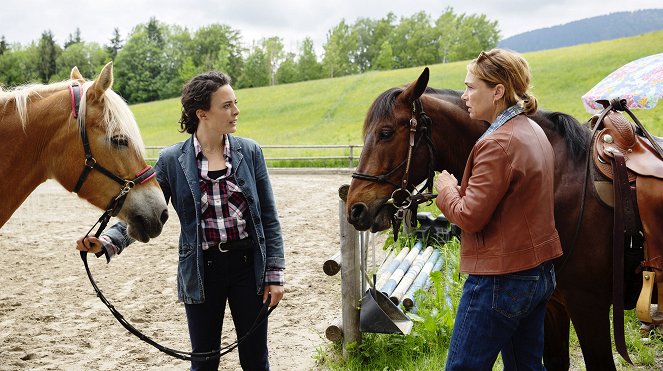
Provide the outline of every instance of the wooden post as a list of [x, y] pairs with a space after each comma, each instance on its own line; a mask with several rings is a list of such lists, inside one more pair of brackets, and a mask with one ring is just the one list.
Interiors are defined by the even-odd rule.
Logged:
[[346, 202], [349, 185], [344, 185], [339, 188], [339, 217], [341, 249], [341, 276], [343, 339], [343, 356], [346, 360], [348, 355], [347, 350], [348, 345], [352, 343], [361, 343], [361, 334], [359, 330], [359, 308], [361, 297], [361, 281], [360, 268], [361, 264], [360, 251], [358, 240], [358, 233], [351, 224], [347, 221], [346, 212]]

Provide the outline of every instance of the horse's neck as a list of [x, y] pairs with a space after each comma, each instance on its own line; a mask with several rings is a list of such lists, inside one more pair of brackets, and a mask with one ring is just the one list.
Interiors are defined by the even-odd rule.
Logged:
[[450, 172], [460, 179], [462, 177], [469, 154], [476, 141], [486, 129], [485, 123], [470, 119], [466, 110], [454, 103], [435, 98], [429, 98], [433, 104], [426, 104], [426, 110], [432, 121], [432, 139], [436, 154], [436, 171], [446, 170]]
[[[50, 177], [48, 164], [53, 162], [56, 157], [59, 145], [52, 143], [53, 138], [57, 138], [65, 128], [66, 117], [61, 108], [53, 108], [53, 98], [34, 100], [28, 104], [28, 123], [23, 127], [14, 103], [10, 102], [3, 107], [4, 115], [0, 117], [0, 141], [2, 141], [3, 154], [0, 158], [0, 193], [4, 199], [0, 204], [0, 227], [5, 223], [34, 189]], [[58, 150], [64, 151], [63, 147]]]

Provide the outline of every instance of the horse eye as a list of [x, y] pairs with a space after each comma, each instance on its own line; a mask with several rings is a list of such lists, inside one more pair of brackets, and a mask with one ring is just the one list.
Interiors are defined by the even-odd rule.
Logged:
[[384, 130], [379, 132], [379, 139], [381, 140], [385, 140], [390, 139], [393, 135], [393, 131], [389, 130]]
[[128, 138], [124, 136], [112, 136], [110, 140], [111, 144], [116, 147], [127, 147], [128, 145]]

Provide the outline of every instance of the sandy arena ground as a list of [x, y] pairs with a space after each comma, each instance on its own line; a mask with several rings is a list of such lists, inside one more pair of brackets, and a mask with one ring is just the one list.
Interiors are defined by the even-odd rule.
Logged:
[[[0, 232], [0, 370], [188, 370], [188, 363], [168, 356], [130, 334], [116, 320], [95, 295], [75, 247], [75, 239], [81, 236], [100, 215], [100, 211], [67, 192], [57, 183], [50, 181], [38, 187]], [[273, 370], [316, 370], [314, 355], [318, 347], [328, 344], [323, 332], [333, 318], [340, 314], [340, 273], [330, 278], [322, 272], [322, 263], [339, 249], [338, 186], [351, 182], [349, 175], [333, 174], [319, 175], [274, 173], [272, 177], [286, 248], [286, 295], [270, 318], [270, 362]], [[183, 304], [177, 303], [176, 280], [178, 229], [177, 216], [171, 207], [171, 217], [161, 236], [146, 244], [136, 243], [106, 266], [104, 259], [91, 258], [91, 269], [104, 294], [134, 326], [163, 345], [182, 350], [190, 350]], [[233, 352], [222, 359], [222, 370], [240, 370], [237, 353]], [[236, 340], [232, 322], [225, 321], [222, 344]]]

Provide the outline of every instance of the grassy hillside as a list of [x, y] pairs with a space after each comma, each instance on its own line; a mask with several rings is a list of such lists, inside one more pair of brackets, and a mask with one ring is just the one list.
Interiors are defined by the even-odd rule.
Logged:
[[[386, 89], [405, 84], [416, 79], [423, 67], [380, 72], [268, 87], [236, 90], [241, 112], [237, 134], [253, 138], [263, 145], [289, 144], [361, 144], [361, 128], [367, 109], [375, 98]], [[663, 52], [663, 31], [638, 36], [571, 47], [523, 54], [530, 63], [533, 75], [533, 91], [544, 109], [562, 111], [573, 115], [580, 121], [586, 121], [590, 116], [583, 108], [580, 97], [611, 72], [625, 63], [649, 55]], [[131, 106], [147, 145], [167, 145], [184, 139], [188, 136], [178, 132], [178, 121], [180, 113], [179, 98]], [[462, 89], [467, 61], [432, 65], [430, 87]], [[663, 135], [663, 102], [653, 110], [635, 112], [641, 121], [657, 135]]]

